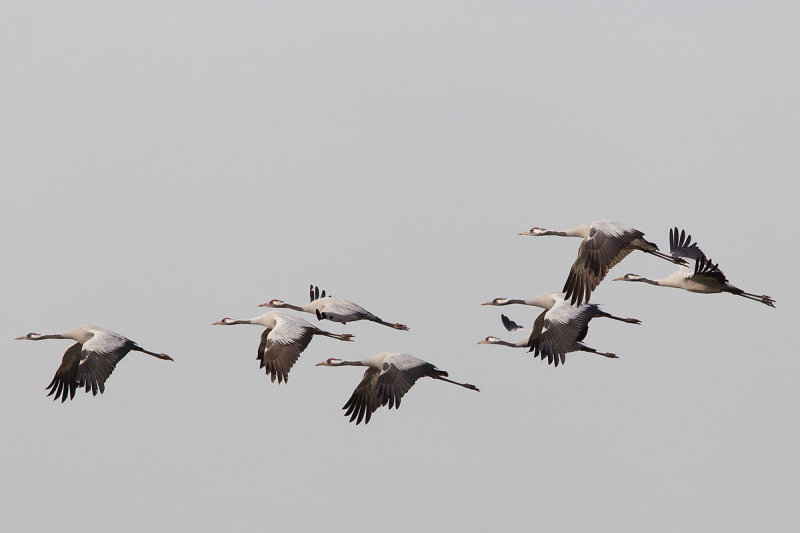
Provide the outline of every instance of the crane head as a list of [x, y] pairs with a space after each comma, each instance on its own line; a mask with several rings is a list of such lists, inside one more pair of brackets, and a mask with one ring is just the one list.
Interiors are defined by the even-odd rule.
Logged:
[[507, 298], [494, 298], [494, 299], [488, 302], [483, 303], [480, 305], [488, 305], [497, 306], [508, 305], [511, 301]]
[[273, 299], [268, 302], [259, 305], [258, 307], [272, 307], [276, 308], [285, 307], [286, 303], [280, 300], [276, 299]]
[[226, 317], [218, 321], [211, 324], [212, 325], [229, 325], [233, 323], [234, 321], [232, 318]]
[[491, 336], [487, 336], [486, 338], [477, 342], [477, 344], [495, 344], [499, 342], [499, 339], [495, 337]]
[[545, 234], [546, 230], [542, 228], [536, 227], [534, 227], [529, 230], [518, 234], [519, 235], [537, 236]]
[[18, 337], [13, 340], [37, 340], [42, 336], [39, 334], [31, 332], [24, 336]]

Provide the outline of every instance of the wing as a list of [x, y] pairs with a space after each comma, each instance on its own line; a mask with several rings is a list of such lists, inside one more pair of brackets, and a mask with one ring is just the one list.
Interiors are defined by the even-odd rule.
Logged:
[[590, 230], [589, 237], [583, 240], [580, 246], [577, 258], [573, 264], [563, 289], [566, 299], [579, 306], [584, 301], [588, 302], [591, 293], [604, 278], [610, 269], [627, 256], [633, 250], [628, 246], [631, 242], [643, 236], [643, 232], [615, 224], [606, 223], [594, 225]]
[[718, 268], [718, 264], [714, 264], [710, 259], [702, 258], [698, 257], [695, 262], [695, 267], [693, 275], [689, 277], [691, 278], [704, 277], [713, 279], [724, 285], [728, 283], [728, 280], [722, 271]]
[[548, 310], [544, 310], [537, 317], [534, 322], [531, 334], [529, 337], [527, 345], [525, 345], [529, 347], [529, 352], [534, 351], [536, 355], [539, 349], [539, 345], [541, 338], [542, 331], [544, 326], [544, 318]]
[[501, 320], [503, 324], [507, 331], [511, 332], [512, 331], [517, 331], [526, 332], [531, 330], [527, 330], [515, 322], [510, 319], [505, 315], [501, 313]]
[[377, 392], [376, 385], [380, 372], [377, 368], [369, 367], [365, 372], [361, 381], [355, 389], [347, 402], [342, 408], [345, 412], [345, 416], [350, 416], [350, 422], [355, 421], [357, 425], [363, 420], [366, 425], [369, 421], [371, 416], [382, 404]]
[[377, 379], [376, 390], [383, 406], [388, 403], [390, 409], [394, 407], [399, 408], [402, 398], [418, 379], [427, 375], [437, 374], [447, 376], [446, 372], [440, 371], [432, 364], [407, 354], [394, 354], [384, 359], [382, 371]]
[[685, 230], [678, 231], [677, 226], [670, 230], [670, 255], [694, 261], [701, 259], [705, 261], [706, 257], [698, 246], [696, 242], [692, 242], [692, 236], [686, 234]]
[[266, 373], [270, 375], [272, 383], [277, 379], [279, 383], [288, 382], [288, 373], [299, 357], [300, 353], [306, 349], [314, 335], [315, 328], [309, 325], [305, 326], [302, 321], [293, 317], [276, 317], [276, 327], [271, 329], [265, 329], [262, 333], [258, 351], [258, 358], [261, 368], [266, 368]]
[[537, 343], [531, 346], [535, 356], [539, 354], [543, 360], [546, 356], [550, 365], [554, 362], [556, 366], [565, 362], [565, 354], [569, 352], [580, 337], [585, 337], [589, 322], [597, 313], [598, 307], [593, 304], [583, 305], [577, 308], [565, 303], [555, 306], [544, 314], [543, 328]]
[[310, 302], [312, 302], [317, 299], [322, 298], [326, 296], [325, 290], [320, 291], [319, 287], [312, 284], [311, 286], [310, 284]]
[[54, 395], [54, 401], [61, 397], [62, 404], [66, 400], [68, 395], [73, 400], [78, 384], [78, 367], [80, 362], [82, 345], [79, 342], [69, 347], [64, 354], [61, 364], [57, 370], [51, 382], [46, 388], [50, 390], [47, 396]]
[[322, 317], [333, 321], [342, 322], [357, 320], [373, 315], [357, 304], [348, 301], [335, 299], [326, 302], [321, 313]]
[[115, 333], [105, 330], [96, 330], [93, 335], [83, 346], [80, 364], [78, 370], [78, 385], [84, 388], [86, 392], [92, 391], [93, 395], [104, 392], [106, 381], [115, 368], [117, 363], [127, 354], [134, 345], [132, 341]]

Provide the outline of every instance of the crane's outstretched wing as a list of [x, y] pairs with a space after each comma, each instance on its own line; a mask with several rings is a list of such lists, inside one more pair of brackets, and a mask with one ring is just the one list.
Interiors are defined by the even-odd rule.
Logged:
[[505, 315], [501, 313], [501, 321], [508, 332], [514, 331], [529, 332], [532, 331], [524, 328], [515, 322], [510, 319]]
[[312, 302], [317, 299], [321, 298], [325, 298], [326, 294], [325, 290], [320, 291], [319, 287], [312, 284], [311, 286], [310, 284], [310, 302]]
[[380, 372], [377, 368], [369, 367], [365, 372], [362, 379], [347, 402], [342, 408], [345, 412], [345, 416], [350, 416], [350, 422], [355, 421], [357, 425], [363, 420], [366, 425], [369, 421], [371, 416], [382, 404], [377, 392], [376, 385]]
[[543, 360], [547, 356], [548, 364], [555, 363], [555, 367], [565, 362], [565, 356], [580, 338], [585, 337], [589, 322], [597, 313], [598, 307], [593, 304], [588, 304], [577, 307], [571, 306], [565, 302], [558, 304], [542, 315], [544, 323], [540, 334], [537, 338], [532, 335], [532, 339], [529, 343], [530, 351], [534, 351], [534, 356], [540, 355]]
[[320, 313], [321, 318], [337, 322], [344, 323], [351, 321], [358, 320], [374, 316], [362, 307], [355, 303], [344, 300], [328, 300]]
[[61, 364], [57, 370], [51, 382], [45, 389], [50, 391], [47, 396], [54, 395], [54, 401], [61, 397], [62, 404], [66, 400], [68, 395], [73, 400], [78, 383], [78, 367], [80, 362], [82, 345], [79, 342], [69, 347], [64, 354]]
[[288, 373], [299, 357], [310, 343], [316, 329], [302, 320], [294, 317], [278, 316], [276, 320], [276, 326], [271, 329], [265, 329], [262, 333], [257, 358], [260, 362], [260, 367], [266, 369], [266, 373], [270, 375], [271, 383], [277, 379], [279, 383], [288, 382]]
[[563, 290], [566, 299], [579, 306], [584, 301], [588, 302], [592, 291], [597, 287], [607, 274], [609, 270], [627, 256], [632, 250], [628, 244], [644, 236], [643, 232], [620, 225], [608, 223], [597, 223], [590, 230], [589, 237], [582, 241], [577, 257], [571, 268]]
[[98, 330], [93, 332], [93, 337], [83, 344], [80, 364], [78, 368], [78, 385], [84, 388], [86, 392], [92, 391], [93, 395], [104, 392], [106, 381], [115, 368], [117, 363], [128, 353], [134, 345], [132, 341], [118, 334], [105, 330]]
[[670, 229], [670, 256], [687, 259], [691, 261], [695, 261], [699, 259], [705, 261], [706, 257], [698, 246], [696, 242], [692, 242], [691, 235], [686, 234], [685, 230], [680, 230], [680, 234], [677, 227]]
[[394, 354], [383, 360], [383, 369], [377, 380], [376, 389], [382, 405], [388, 405], [390, 409], [394, 407], [399, 408], [402, 398], [419, 378], [428, 375], [440, 375], [446, 377], [447, 373], [439, 370], [432, 364], [407, 354]]

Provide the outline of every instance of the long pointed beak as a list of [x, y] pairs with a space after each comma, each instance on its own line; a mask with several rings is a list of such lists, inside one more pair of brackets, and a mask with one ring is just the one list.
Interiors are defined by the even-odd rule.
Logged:
[[525, 235], [529, 236], [531, 235], [530, 231], [525, 231], [527, 232], [521, 232], [516, 235]]
[[269, 302], [261, 304], [260, 304], [256, 307], [269, 307]]
[[327, 361], [323, 361], [323, 362], [318, 363], [313, 366], [327, 366]]
[[480, 305], [493, 305], [493, 302], [483, 302], [485, 303], [481, 303]]
[[218, 321], [211, 324], [212, 325], [223, 325], [225, 324], [221, 321]]
[[624, 276], [621, 277], [617, 278], [611, 281], [618, 281], [625, 280]]
[[20, 336], [22, 337], [18, 337], [13, 340], [27, 340], [27, 336]]

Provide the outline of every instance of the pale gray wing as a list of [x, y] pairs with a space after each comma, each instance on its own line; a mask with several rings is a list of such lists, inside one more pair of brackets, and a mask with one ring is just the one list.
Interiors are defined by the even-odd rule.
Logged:
[[302, 319], [285, 315], [279, 315], [275, 317], [276, 323], [275, 327], [271, 329], [265, 329], [262, 333], [258, 351], [258, 357], [261, 368], [265, 368], [273, 383], [277, 379], [279, 383], [288, 382], [288, 373], [299, 357], [312, 340], [316, 328]]
[[627, 256], [633, 250], [628, 246], [631, 242], [643, 236], [643, 232], [613, 223], [599, 223], [592, 226], [588, 237], [582, 241], [577, 257], [572, 266], [563, 290], [566, 299], [579, 306], [584, 301], [588, 302], [592, 291], [597, 287], [607, 274], [609, 270]]
[[342, 408], [345, 412], [345, 416], [350, 416], [350, 422], [355, 421], [357, 425], [363, 420], [366, 425], [369, 421], [371, 416], [382, 404], [377, 392], [376, 385], [381, 371], [373, 367], [368, 367], [364, 374], [362, 379], [347, 402]]
[[700, 249], [696, 242], [692, 242], [692, 237], [683, 230], [679, 231], [676, 226], [670, 230], [670, 255], [696, 262], [699, 259], [706, 262], [706, 256]]
[[93, 337], [84, 343], [81, 354], [81, 361], [78, 368], [78, 383], [87, 392], [91, 391], [93, 395], [104, 392], [106, 381], [114, 370], [118, 362], [128, 354], [135, 343], [116, 333], [98, 328], [92, 328]]
[[555, 306], [545, 314], [544, 325], [538, 347], [538, 351], [543, 359], [547, 356], [549, 364], [555, 362], [555, 366], [565, 362], [565, 356], [579, 339], [585, 337], [589, 322], [597, 313], [598, 307], [593, 304], [587, 304], [576, 308], [564, 302]]
[[383, 369], [378, 378], [376, 386], [382, 405], [388, 405], [390, 409], [394, 407], [399, 408], [402, 398], [419, 378], [429, 375], [440, 375], [446, 377], [447, 373], [439, 370], [432, 364], [407, 354], [394, 354], [385, 358], [383, 362]]
[[374, 316], [372, 314], [359, 305], [348, 301], [335, 299], [326, 302], [320, 313], [322, 318], [343, 323]]
[[78, 383], [78, 368], [81, 358], [81, 343], [76, 343], [69, 347], [64, 354], [61, 364], [57, 370], [51, 382], [45, 389], [50, 391], [47, 396], [54, 395], [54, 400], [57, 400], [60, 395], [62, 403], [66, 400], [68, 395], [73, 400]]

